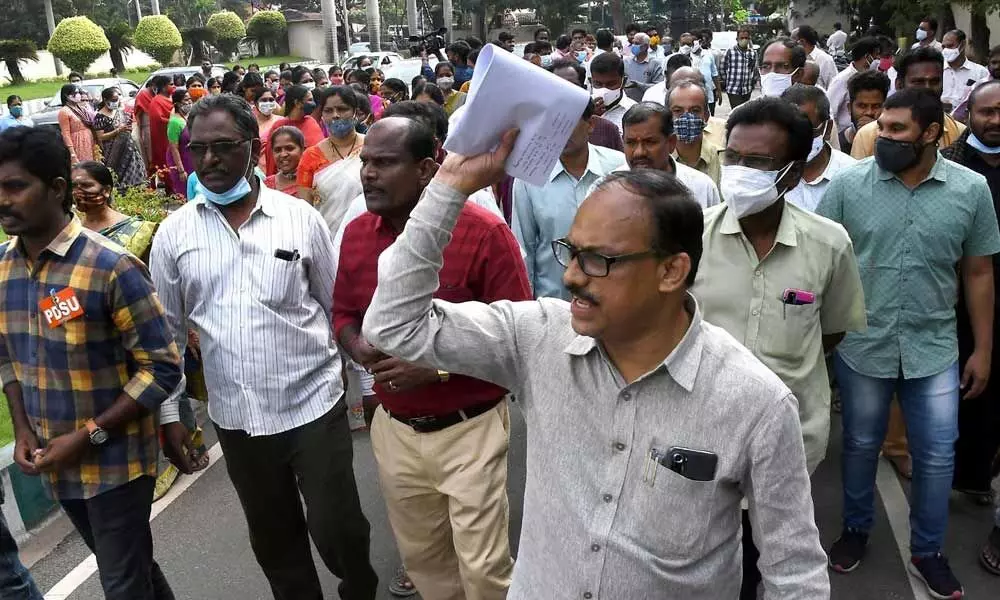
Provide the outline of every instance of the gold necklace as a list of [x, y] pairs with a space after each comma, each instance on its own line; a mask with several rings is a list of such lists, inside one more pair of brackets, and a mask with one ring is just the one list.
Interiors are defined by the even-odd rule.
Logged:
[[[340, 152], [338, 148], [334, 142], [332, 137], [328, 138], [331, 147], [341, 160], [344, 160], [346, 157]], [[357, 134], [358, 133], [354, 132], [354, 137], [352, 141], [352, 146], [348, 153], [348, 157], [352, 154], [356, 146], [357, 140]]]

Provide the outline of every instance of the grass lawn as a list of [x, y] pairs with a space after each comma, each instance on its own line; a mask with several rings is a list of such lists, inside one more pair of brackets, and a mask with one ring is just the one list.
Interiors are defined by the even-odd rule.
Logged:
[[10, 417], [6, 399], [2, 392], [0, 392], [0, 447], [2, 447], [13, 441], [14, 437], [13, 432], [13, 426]]
[[[19, 95], [24, 101], [41, 98], [50, 98], [55, 95], [66, 81], [62, 78], [35, 81], [16, 86], [10, 85], [0, 86], [0, 100], [4, 99], [9, 95]], [[276, 56], [274, 57], [262, 57], [250, 59], [244, 59], [238, 62], [245, 67], [251, 63], [258, 63], [264, 71], [268, 66], [276, 66], [283, 62], [295, 63], [310, 59], [293, 56]], [[140, 85], [146, 80], [154, 69], [138, 69], [125, 71], [121, 76], [131, 80]], [[106, 77], [110, 75], [106, 73], [95, 74], [88, 73], [87, 78]], [[229, 67], [236, 63], [226, 63]]]

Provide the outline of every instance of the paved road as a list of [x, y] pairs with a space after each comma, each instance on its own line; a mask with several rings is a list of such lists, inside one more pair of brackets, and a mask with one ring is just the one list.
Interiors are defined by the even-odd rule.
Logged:
[[[246, 526], [234, 491], [227, 478], [223, 459], [216, 462], [153, 521], [156, 556], [170, 580], [179, 599], [266, 600], [270, 598], [267, 583], [256, 564], [249, 547]], [[923, 599], [911, 591], [895, 535], [906, 535], [905, 526], [895, 533], [887, 521], [887, 509], [902, 526], [906, 521], [905, 494], [907, 486], [886, 470], [878, 508], [878, 523], [872, 537], [869, 558], [859, 570], [848, 576], [832, 575], [834, 600]], [[1000, 594], [1000, 580], [983, 572], [976, 561], [978, 549], [991, 523], [992, 510], [975, 506], [957, 495], [952, 501], [952, 514], [947, 551], [970, 599], [995, 598]], [[355, 433], [355, 467], [364, 509], [372, 524], [372, 558], [379, 577], [388, 582], [396, 563], [396, 551], [379, 491], [373, 455], [367, 433]], [[834, 422], [835, 433], [828, 458], [814, 476], [814, 497], [823, 544], [828, 547], [839, 533], [839, 422]], [[90, 554], [74, 531], [31, 567], [42, 589], [48, 591]], [[512, 438], [510, 458], [511, 535], [515, 548], [520, 532], [521, 509], [525, 472], [525, 425], [518, 410], [512, 410]], [[101, 599], [97, 576], [89, 576], [68, 598], [72, 600]], [[329, 597], [336, 598], [336, 579], [320, 566], [322, 581]], [[379, 598], [390, 598], [384, 591]]]
[[[221, 459], [217, 461], [153, 520], [156, 556], [170, 580], [178, 599], [265, 600], [271, 598], [266, 581], [250, 552], [245, 521]], [[907, 485], [885, 464], [881, 465], [876, 527], [872, 534], [868, 558], [856, 572], [846, 576], [831, 574], [834, 600], [922, 600], [928, 597], [918, 588], [914, 595], [900, 548], [907, 549]], [[984, 572], [977, 563], [978, 550], [992, 523], [992, 509], [979, 507], [957, 494], [952, 498], [950, 527], [945, 550], [970, 599], [1000, 598], [1000, 579]], [[354, 434], [355, 467], [361, 498], [372, 527], [372, 560], [381, 579], [387, 583], [397, 564], [397, 553], [381, 498], [369, 438], [364, 432]], [[31, 568], [42, 589], [48, 591], [72, 572], [87, 574], [87, 568], [77, 568], [90, 554], [62, 517], [22, 550], [26, 556], [41, 557]], [[827, 549], [840, 533], [840, 424], [835, 414], [828, 457], [813, 476], [813, 495], [823, 544]], [[518, 409], [513, 409], [510, 459], [511, 537], [515, 549], [519, 537], [525, 474], [525, 425]], [[96, 576], [82, 577], [79, 587], [67, 586], [68, 596], [48, 594], [46, 600], [90, 600], [102, 597]], [[328, 597], [335, 598], [336, 579], [322, 567], [318, 568]], [[721, 105], [717, 116], [727, 116], [729, 106]], [[215, 444], [214, 432], [206, 431], [208, 444]], [[390, 598], [384, 589], [379, 598]]]

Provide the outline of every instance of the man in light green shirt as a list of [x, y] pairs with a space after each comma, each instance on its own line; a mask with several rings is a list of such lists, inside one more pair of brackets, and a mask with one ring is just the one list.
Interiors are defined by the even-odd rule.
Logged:
[[[781, 196], [757, 213], [738, 216], [739, 199], [729, 197], [740, 193], [739, 187], [722, 187], [726, 202], [705, 211], [704, 253], [693, 293], [701, 300], [707, 321], [723, 327], [784, 381], [797, 397], [809, 472], [813, 472], [825, 456], [830, 426], [830, 391], [825, 355], [847, 332], [865, 329], [864, 294], [850, 238], [841, 225], [803, 210], [785, 201], [784, 193], [798, 184], [790, 175], [800, 172], [810, 148], [812, 125], [788, 102], [770, 100], [749, 102], [730, 118], [726, 155], [734, 165], [745, 155], [773, 156], [775, 169], [795, 164], [772, 193]], [[802, 290], [815, 296], [807, 303], [785, 297], [785, 290]], [[806, 135], [800, 138], [796, 126]]]
[[[798, 185], [811, 147], [812, 125], [796, 107], [778, 98], [762, 98], [744, 104], [730, 116], [721, 174], [724, 203], [706, 210], [702, 260], [692, 292], [698, 299], [707, 321], [724, 328], [784, 381], [796, 396], [809, 473], [813, 472], [825, 455], [830, 430], [830, 393], [825, 357], [847, 331], [864, 330], [866, 323], [862, 286], [851, 242], [842, 226], [785, 202], [784, 195]], [[755, 593], [760, 576], [756, 563], [758, 554], [749, 531], [749, 521], [744, 513], [744, 562], [742, 588], [748, 594]]]

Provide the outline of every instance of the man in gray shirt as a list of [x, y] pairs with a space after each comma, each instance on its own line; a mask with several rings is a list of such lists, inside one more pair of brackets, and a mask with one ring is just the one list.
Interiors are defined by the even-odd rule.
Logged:
[[528, 421], [528, 472], [520, 548], [509, 599], [736, 599], [740, 585], [740, 499], [748, 500], [767, 598], [814, 600], [829, 598], [829, 582], [814, 516], [795, 397], [781, 381], [726, 332], [703, 321], [696, 301], [687, 291], [695, 277], [701, 252], [702, 211], [684, 186], [666, 174], [644, 169], [611, 176], [582, 203], [567, 237], [553, 242], [573, 301], [545, 298], [534, 302], [452, 303], [434, 299], [444, 250], [467, 195], [499, 179], [516, 135], [508, 132], [496, 153], [471, 157], [449, 154], [395, 243], [380, 257], [378, 288], [364, 320], [363, 334], [375, 347], [394, 356], [493, 382], [515, 393]]
[[643, 33], [638, 33], [634, 36], [630, 51], [627, 55], [624, 62], [626, 75], [629, 81], [639, 84], [645, 88], [664, 80], [663, 62], [650, 54], [649, 47], [649, 36]]

